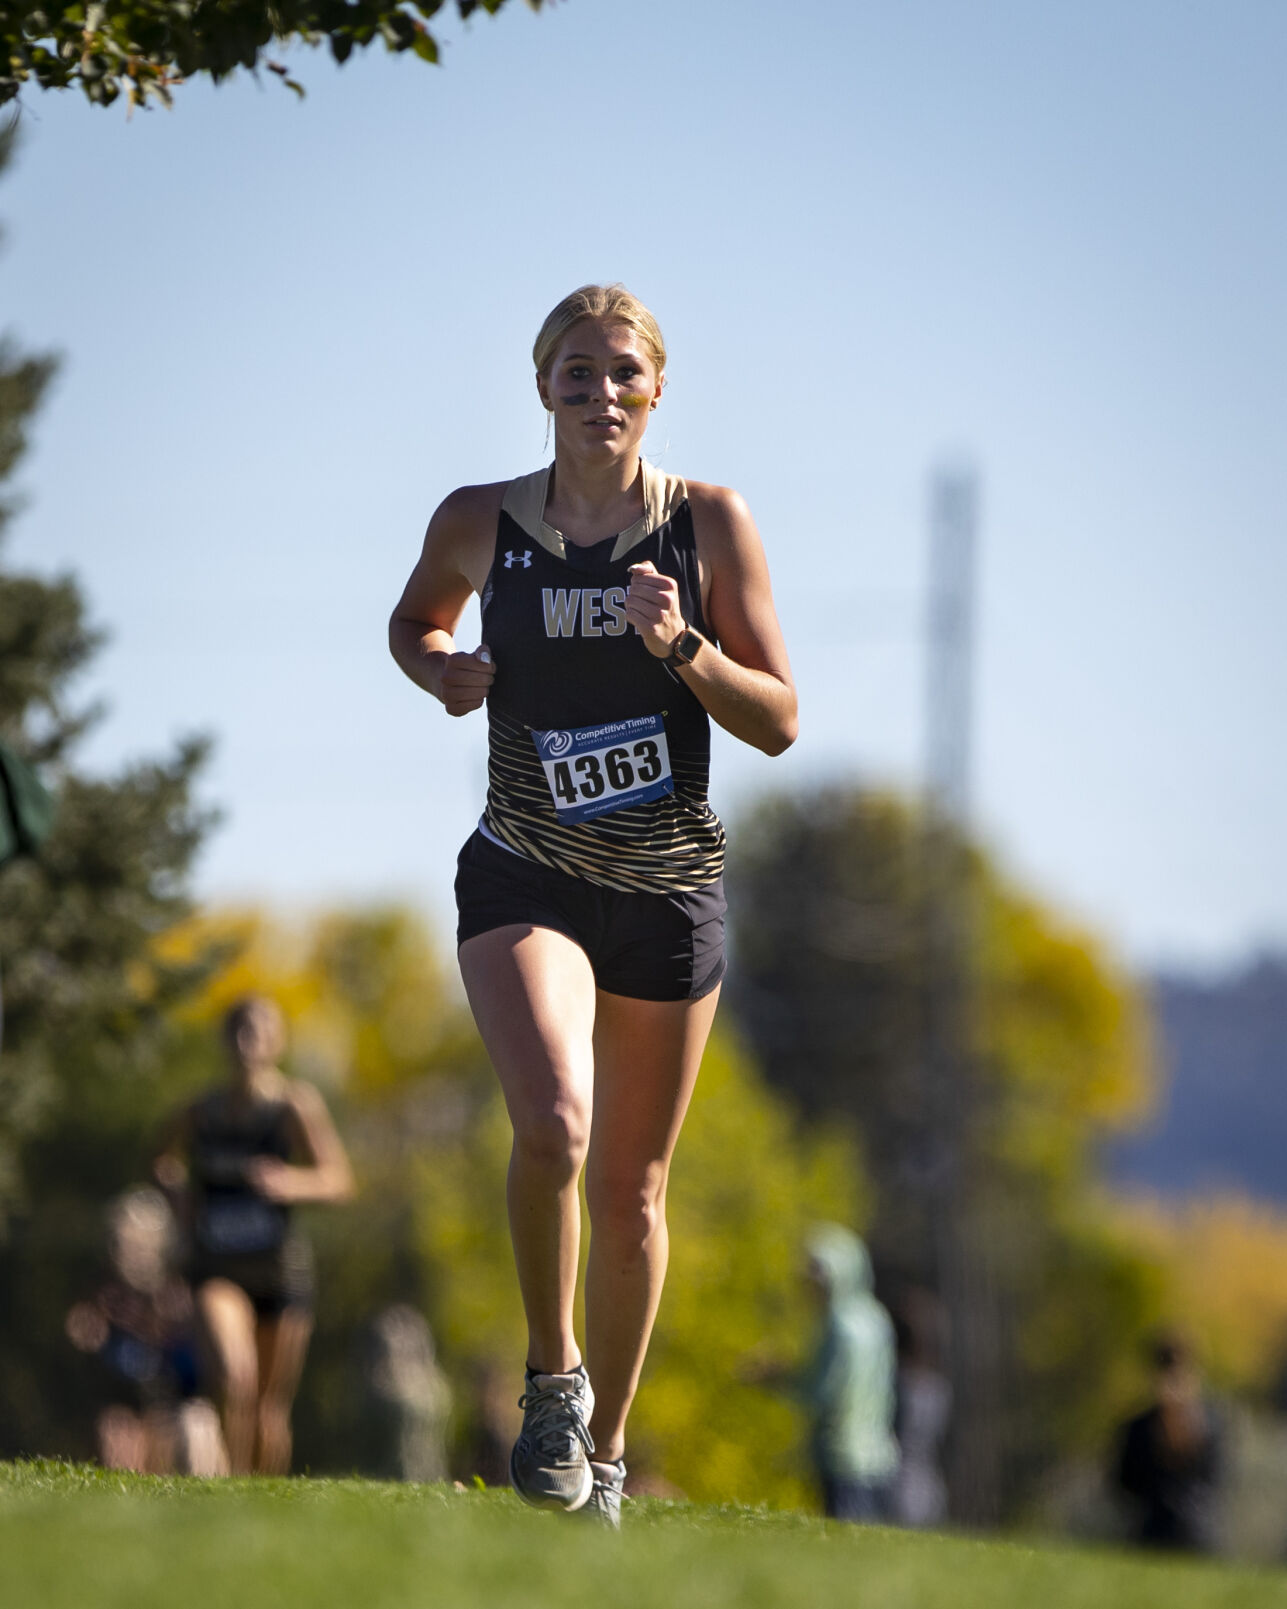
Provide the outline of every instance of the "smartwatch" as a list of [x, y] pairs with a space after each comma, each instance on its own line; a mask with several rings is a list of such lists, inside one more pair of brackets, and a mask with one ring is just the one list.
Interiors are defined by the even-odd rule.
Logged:
[[691, 665], [704, 640], [701, 634], [686, 625], [671, 646], [670, 654], [664, 662], [671, 666]]

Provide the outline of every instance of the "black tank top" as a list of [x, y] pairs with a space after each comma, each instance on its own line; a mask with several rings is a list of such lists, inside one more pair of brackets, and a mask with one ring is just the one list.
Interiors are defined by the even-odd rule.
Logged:
[[263, 1155], [289, 1161], [291, 1156], [290, 1105], [285, 1101], [257, 1102], [240, 1112], [230, 1110], [225, 1093], [219, 1090], [200, 1102], [194, 1111], [188, 1171], [194, 1198], [193, 1234], [199, 1251], [219, 1255], [251, 1255], [279, 1250], [289, 1229], [289, 1209], [283, 1204], [267, 1201], [252, 1188], [245, 1177], [246, 1162]]
[[724, 830], [707, 802], [710, 740], [707, 712], [679, 676], [648, 651], [623, 613], [630, 566], [647, 560], [677, 581], [681, 609], [689, 625], [711, 638], [702, 610], [691, 507], [682, 481], [644, 465], [645, 515], [627, 531], [586, 548], [568, 544], [542, 520], [549, 470], [510, 483], [500, 513], [492, 568], [481, 598], [483, 639], [495, 659], [496, 675], [489, 696], [489, 790], [482, 823], [488, 833], [519, 854], [606, 887], [630, 891], [685, 892], [708, 886], [722, 874]]

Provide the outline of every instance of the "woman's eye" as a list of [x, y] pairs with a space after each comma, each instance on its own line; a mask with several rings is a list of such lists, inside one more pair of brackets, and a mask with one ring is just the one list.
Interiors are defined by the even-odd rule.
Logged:
[[588, 368], [579, 364], [567, 371], [569, 379], [582, 379], [587, 378], [590, 372]]

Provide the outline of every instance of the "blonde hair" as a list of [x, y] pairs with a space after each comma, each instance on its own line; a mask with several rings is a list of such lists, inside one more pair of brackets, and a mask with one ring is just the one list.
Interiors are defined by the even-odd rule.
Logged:
[[639, 337], [660, 376], [665, 368], [667, 354], [661, 331], [652, 312], [620, 283], [605, 286], [595, 285], [582, 286], [561, 300], [544, 320], [533, 347], [533, 360], [538, 374], [546, 375], [567, 332], [575, 325], [585, 319], [626, 325]]

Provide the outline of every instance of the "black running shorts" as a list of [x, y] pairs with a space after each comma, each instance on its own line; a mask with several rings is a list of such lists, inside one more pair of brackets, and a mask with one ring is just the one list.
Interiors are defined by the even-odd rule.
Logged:
[[278, 1249], [256, 1254], [217, 1254], [199, 1248], [194, 1251], [186, 1274], [194, 1289], [209, 1280], [223, 1279], [239, 1287], [248, 1297], [259, 1318], [277, 1317], [290, 1306], [311, 1311], [315, 1302], [313, 1253], [310, 1243], [300, 1234], [291, 1231]]
[[587, 953], [598, 989], [635, 999], [663, 1001], [698, 1000], [717, 987], [725, 972], [724, 937], [725, 901], [721, 879], [697, 891], [678, 893], [627, 892], [609, 889], [527, 859], [475, 832], [460, 852], [455, 887], [459, 916], [457, 935], [458, 946], [486, 931], [517, 924], [548, 928], [566, 935]]

